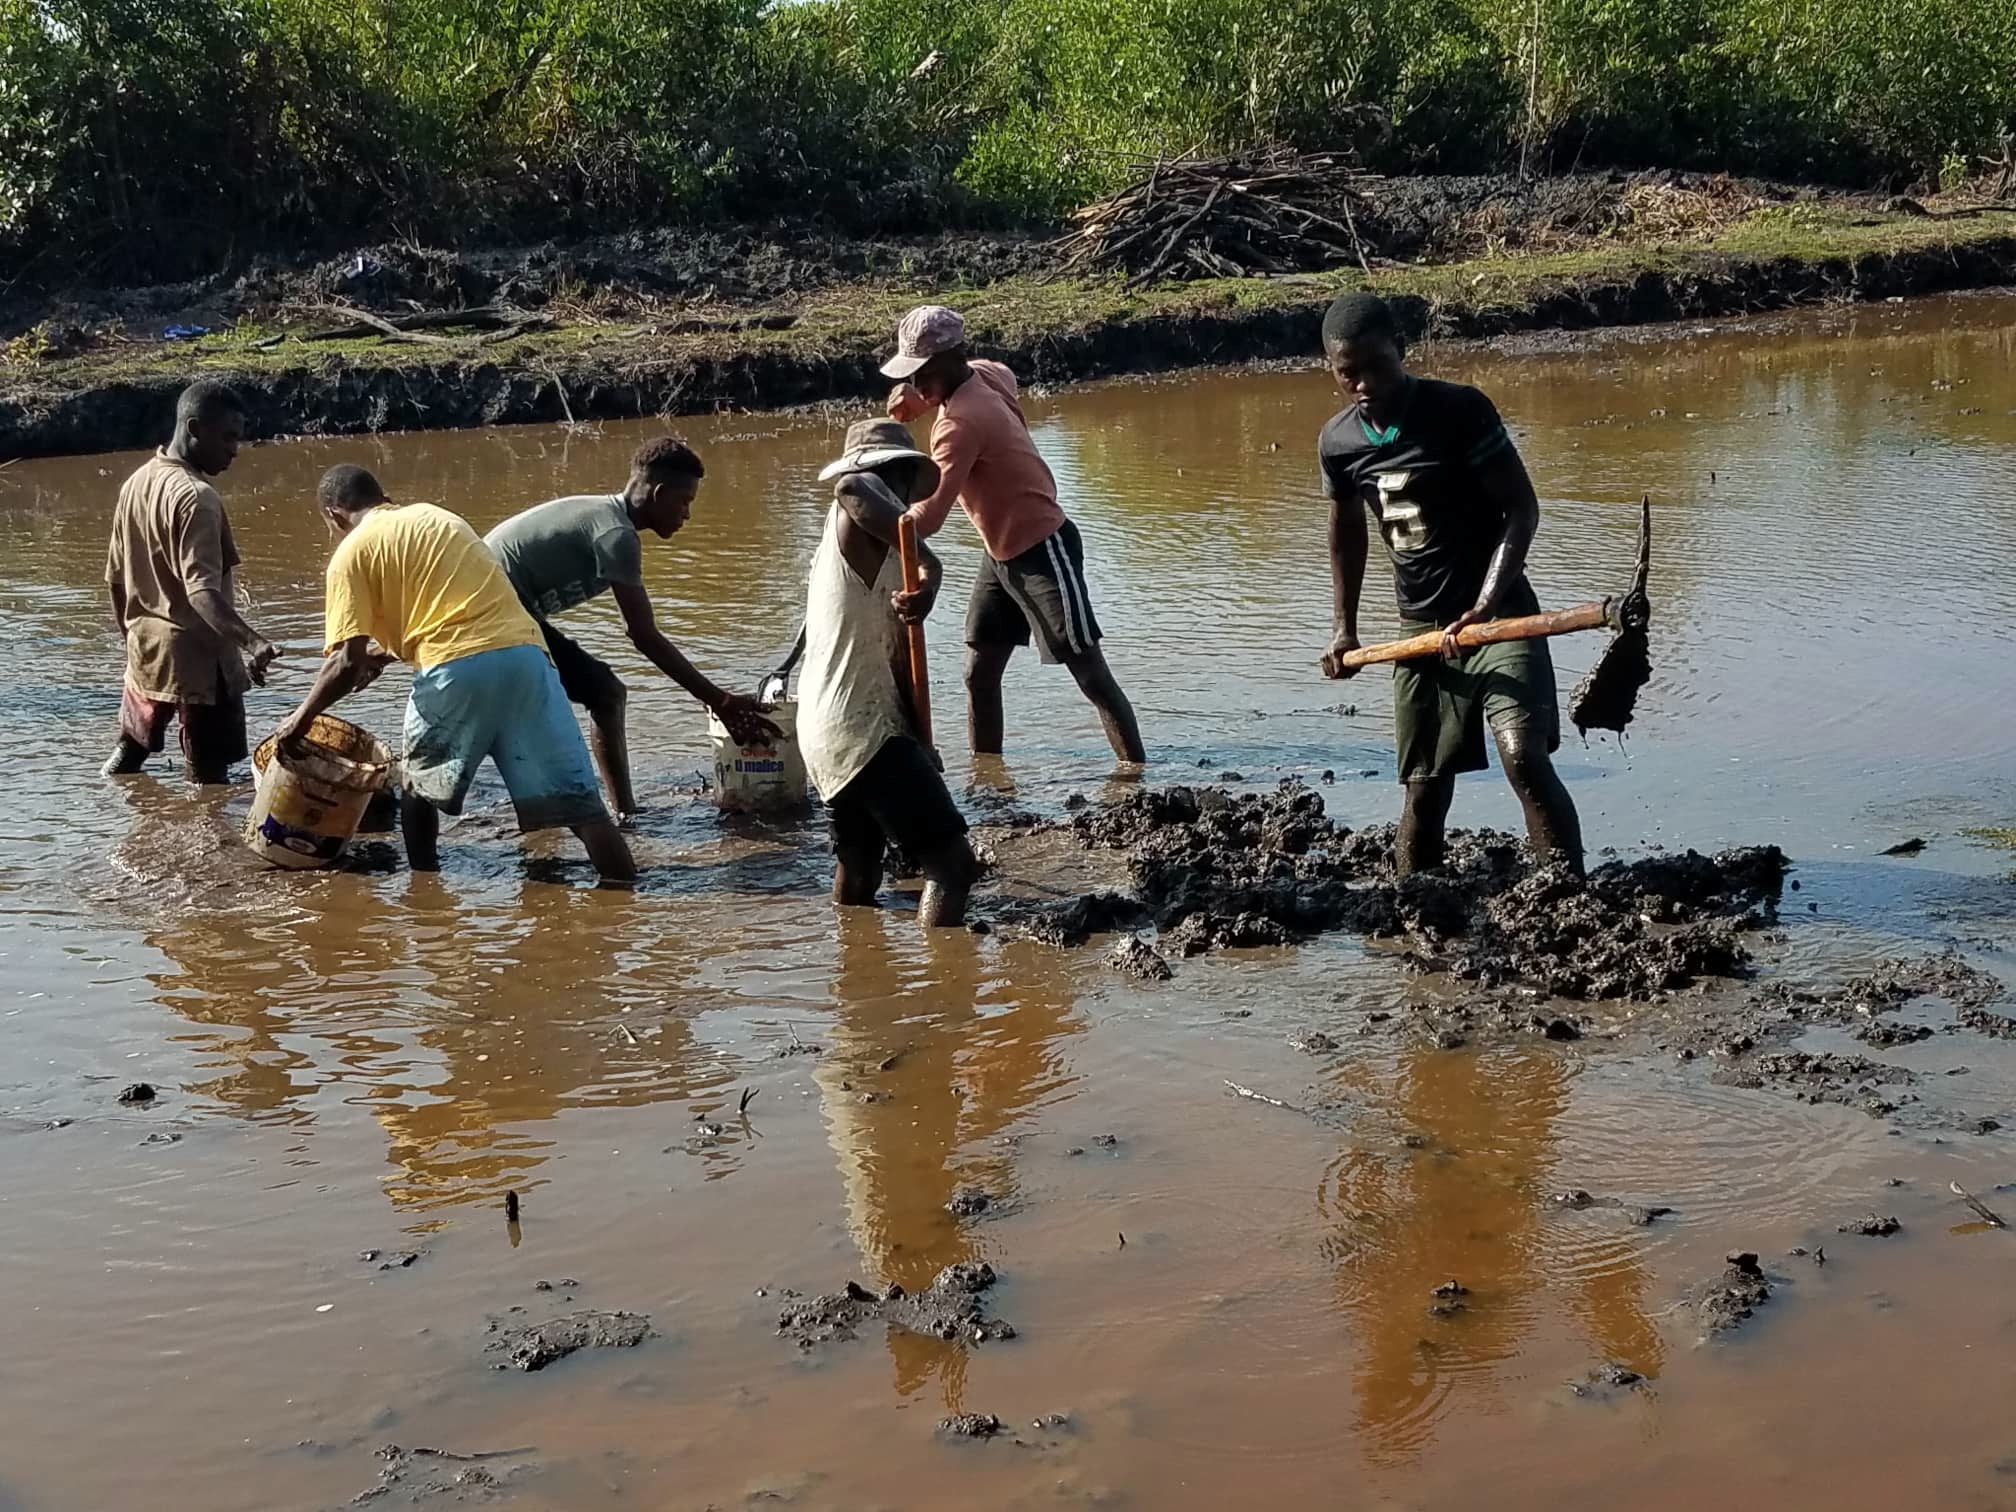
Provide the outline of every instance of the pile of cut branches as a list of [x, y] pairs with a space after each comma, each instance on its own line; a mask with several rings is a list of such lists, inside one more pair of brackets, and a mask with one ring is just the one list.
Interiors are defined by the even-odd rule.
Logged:
[[1367, 191], [1379, 181], [1358, 169], [1346, 154], [1305, 154], [1281, 147], [1214, 159], [1190, 157], [1137, 162], [1135, 179], [1123, 190], [1073, 213], [1077, 228], [1056, 243], [1064, 274], [1125, 273], [1129, 289], [1159, 278], [1237, 277], [1319, 270], [1351, 261], [1366, 266], [1377, 218]]

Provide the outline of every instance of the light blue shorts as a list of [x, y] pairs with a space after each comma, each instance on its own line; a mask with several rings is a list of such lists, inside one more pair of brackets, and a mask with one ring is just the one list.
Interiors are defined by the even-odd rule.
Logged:
[[510, 794], [522, 832], [574, 826], [608, 818], [584, 739], [545, 648], [529, 645], [486, 651], [452, 661], [414, 675], [404, 722], [404, 779], [408, 789], [449, 815], [459, 814], [483, 758], [490, 757]]

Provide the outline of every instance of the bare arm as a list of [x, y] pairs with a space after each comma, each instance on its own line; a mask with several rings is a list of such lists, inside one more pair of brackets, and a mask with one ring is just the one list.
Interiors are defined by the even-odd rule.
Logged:
[[802, 658], [806, 648], [806, 622], [802, 617], [790, 649], [776, 668], [759, 683], [757, 697], [759, 702], [767, 705], [782, 697], [790, 674]]
[[1489, 617], [1507, 588], [1523, 575], [1529, 550], [1540, 520], [1536, 490], [1516, 450], [1509, 447], [1479, 471], [1479, 481], [1486, 499], [1504, 512], [1505, 531], [1493, 555], [1472, 614], [1480, 619]]
[[229, 592], [224, 543], [224, 523], [220, 506], [198, 502], [190, 505], [180, 522], [180, 537], [176, 544], [178, 568], [190, 608], [212, 634], [221, 649], [234, 649], [244, 656], [254, 681], [263, 683], [265, 669], [277, 650], [241, 616]]
[[1352, 676], [1355, 670], [1339, 667], [1337, 658], [1359, 647], [1358, 614], [1368, 553], [1365, 510], [1356, 498], [1339, 499], [1333, 495], [1330, 501], [1328, 541], [1333, 587], [1333, 635], [1331, 645], [1323, 660], [1324, 675], [1335, 678]]
[[191, 586], [188, 596], [190, 607], [222, 645], [236, 648], [245, 658], [248, 670], [255, 682], [263, 684], [265, 670], [278, 650], [246, 622], [220, 585]]
[[[893, 491], [875, 474], [864, 472], [845, 475], [836, 486], [836, 498], [843, 510], [847, 523], [887, 550], [897, 545], [899, 525], [905, 511]], [[942, 582], [942, 563], [921, 539], [917, 542], [921, 585], [915, 594], [899, 591], [892, 595], [892, 607], [905, 622], [920, 622], [930, 614]], [[880, 553], [873, 563], [855, 560], [856, 569], [868, 581], [881, 569]], [[842, 538], [843, 552], [852, 543]]]
[[648, 591], [639, 584], [616, 584], [611, 587], [631, 642], [649, 661], [697, 701], [716, 714], [737, 740], [746, 744], [761, 738], [775, 738], [779, 731], [770, 721], [762, 718], [755, 702], [744, 695], [729, 693], [716, 685], [692, 664], [657, 626]]
[[357, 636], [341, 642], [326, 657], [307, 695], [297, 708], [278, 728], [276, 735], [282, 747], [294, 746], [316, 718], [345, 697], [372, 682], [391, 658], [371, 651], [369, 637]]
[[113, 619], [122, 637], [126, 634], [126, 597], [123, 582], [115, 580], [108, 583]]
[[954, 503], [958, 500], [977, 458], [978, 440], [968, 427], [962, 425], [949, 414], [943, 414], [935, 427], [930, 450], [940, 469], [940, 484], [932, 496], [910, 506], [908, 511], [916, 521], [920, 536], [931, 536], [942, 528]]

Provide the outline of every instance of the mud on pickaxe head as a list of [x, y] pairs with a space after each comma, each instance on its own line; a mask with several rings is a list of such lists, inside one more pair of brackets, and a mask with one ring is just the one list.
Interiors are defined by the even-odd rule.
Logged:
[[1651, 676], [1648, 630], [1651, 610], [1647, 589], [1650, 561], [1651, 516], [1649, 498], [1642, 500], [1637, 567], [1632, 587], [1612, 608], [1613, 637], [1574, 692], [1570, 718], [1584, 738], [1591, 728], [1613, 731], [1621, 736], [1633, 717], [1637, 695]]

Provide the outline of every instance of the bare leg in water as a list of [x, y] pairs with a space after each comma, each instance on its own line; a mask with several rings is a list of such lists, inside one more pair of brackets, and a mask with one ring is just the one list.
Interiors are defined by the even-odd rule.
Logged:
[[637, 812], [627, 750], [626, 709], [628, 700], [619, 693], [608, 700], [589, 707], [591, 752], [619, 824]]
[[416, 872], [439, 872], [438, 844], [439, 812], [432, 804], [406, 789], [400, 795], [400, 827], [410, 869]]
[[[627, 886], [635, 881], [637, 870], [627, 843], [612, 821], [604, 819], [571, 827], [606, 885]], [[400, 808], [401, 829], [410, 869], [416, 872], [438, 872], [439, 811], [431, 803], [409, 791], [401, 794]]]
[[[142, 771], [151, 753], [142, 745], [122, 734], [111, 756], [100, 770], [103, 776], [132, 775]], [[229, 783], [229, 764], [213, 765], [200, 765], [192, 761], [185, 761], [186, 772], [190, 781], [200, 785], [224, 785]]]
[[[1005, 731], [1001, 681], [1014, 650], [1014, 645], [968, 646], [965, 667], [971, 750], [977, 755], [1000, 755]], [[1146, 760], [1135, 712], [1101, 651], [1095, 649], [1064, 663], [1099, 716], [1116, 758], [1139, 764]]]
[[571, 827], [573, 832], [584, 846], [605, 887], [628, 888], [637, 879], [637, 868], [627, 841], [612, 820], [605, 818]]
[[119, 739], [112, 754], [101, 769], [101, 775], [108, 776], [137, 774], [142, 771], [150, 754], [146, 747], [123, 735]]
[[1146, 760], [1137, 720], [1130, 702], [1114, 676], [1102, 652], [1095, 646], [1092, 650], [1069, 660], [1066, 664], [1081, 690], [1098, 713], [1116, 758], [1139, 765]]
[[1526, 821], [1529, 845], [1538, 863], [1564, 864], [1578, 877], [1584, 872], [1584, 849], [1579, 817], [1571, 797], [1552, 765], [1547, 739], [1522, 722], [1493, 730], [1502, 768], [1522, 807]]
[[[918, 866], [926, 881], [918, 909], [920, 923], [926, 927], [945, 927], [963, 924], [969, 893], [979, 867], [963, 836], [955, 843], [919, 859]], [[833, 899], [841, 906], [874, 906], [883, 877], [883, 847], [879, 844], [846, 848], [837, 855]]]
[[[1502, 767], [1524, 811], [1530, 848], [1538, 862], [1564, 864], [1578, 876], [1583, 873], [1584, 857], [1579, 818], [1571, 798], [1554, 769], [1544, 740], [1521, 723], [1493, 731]], [[1396, 866], [1401, 875], [1440, 867], [1446, 854], [1446, 824], [1456, 780], [1451, 776], [1410, 781], [1396, 840]]]
[[967, 647], [964, 678], [968, 695], [970, 748], [975, 755], [1000, 755], [1003, 749], [1004, 721], [1002, 698], [1002, 679], [1015, 647], [1011, 644]]

